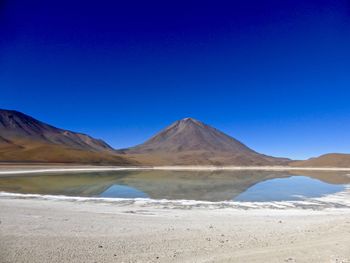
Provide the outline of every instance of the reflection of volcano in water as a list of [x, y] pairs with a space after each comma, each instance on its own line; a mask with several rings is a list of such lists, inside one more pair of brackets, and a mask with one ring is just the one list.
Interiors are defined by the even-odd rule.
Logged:
[[199, 200], [220, 201], [225, 200], [229, 200], [243, 192], [250, 187], [255, 184], [262, 181], [278, 177], [284, 177], [285, 175], [281, 173], [241, 171], [237, 172], [222, 172], [201, 172], [167, 171], [158, 171], [156, 172], [150, 171], [148, 172], [142, 172], [129, 177], [125, 177], [120, 181], [124, 184], [140, 189], [148, 194], [151, 199], [167, 199], [172, 200], [176, 199]]
[[152, 171], [128, 171], [89, 173], [79, 173], [29, 176], [0, 178], [0, 191], [24, 193], [77, 196], [134, 197], [148, 197], [154, 199], [167, 199], [171, 200], [178, 199], [216, 201], [231, 200], [243, 193], [252, 186], [264, 181], [277, 178], [285, 178], [295, 175], [303, 175], [318, 179], [326, 183], [337, 184], [343, 184], [350, 183], [350, 177], [340, 172], [292, 172], [250, 171], [217, 171], [213, 172], [193, 171]]

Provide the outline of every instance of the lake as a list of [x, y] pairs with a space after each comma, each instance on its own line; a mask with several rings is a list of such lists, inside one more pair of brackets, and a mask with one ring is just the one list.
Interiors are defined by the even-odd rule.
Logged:
[[344, 191], [350, 183], [350, 177], [347, 172], [318, 171], [244, 171], [170, 171], [137, 170], [133, 171], [88, 172], [80, 173], [75, 172], [51, 174], [32, 174], [34, 175], [0, 177], [0, 191], [5, 192], [26, 194], [57, 195], [86, 197], [121, 198], [136, 198], [178, 200], [192, 200], [218, 202], [223, 201], [252, 202], [287, 201], [295, 201], [326, 196]]

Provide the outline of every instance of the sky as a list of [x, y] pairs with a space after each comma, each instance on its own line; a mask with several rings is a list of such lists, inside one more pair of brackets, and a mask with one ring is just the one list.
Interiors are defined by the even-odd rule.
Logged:
[[215, 127], [236, 138], [255, 150], [266, 154], [297, 159], [303, 159], [331, 152], [350, 153], [350, 0], [291, 0], [171, 1], [129, 1], [15, 0], [0, 0], [0, 108], [17, 110], [58, 127], [81, 132], [103, 139], [115, 148], [123, 148], [141, 143], [158, 131], [174, 121], [187, 117], [193, 117]]

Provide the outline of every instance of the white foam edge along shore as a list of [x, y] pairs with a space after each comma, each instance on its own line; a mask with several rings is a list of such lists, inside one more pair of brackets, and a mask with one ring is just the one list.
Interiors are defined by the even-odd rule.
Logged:
[[274, 209], [283, 210], [287, 209], [304, 210], [315, 210], [340, 209], [350, 209], [350, 185], [347, 185], [343, 191], [315, 198], [301, 198], [300, 200], [286, 201], [273, 201], [257, 202], [223, 201], [215, 202], [209, 201], [187, 200], [150, 199], [148, 198], [113, 198], [91, 197], [68, 196], [60, 195], [21, 194], [17, 193], [0, 192], [0, 198], [3, 199], [49, 200], [58, 201], [64, 201], [86, 203], [94, 203], [111, 204], [118, 206], [149, 207], [158, 208], [162, 209], [166, 208], [177, 209], [237, 209], [241, 210], [260, 209]]

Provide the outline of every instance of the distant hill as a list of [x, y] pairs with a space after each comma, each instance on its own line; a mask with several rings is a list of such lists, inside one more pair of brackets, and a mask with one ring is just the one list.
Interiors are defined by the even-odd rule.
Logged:
[[95, 164], [98, 163], [124, 164], [130, 164], [135, 163], [122, 156], [118, 155], [108, 144], [101, 140], [93, 138], [87, 135], [57, 128], [48, 124], [44, 123], [18, 111], [6, 110], [0, 109], [0, 161], [7, 162], [48, 162], [87, 163]]
[[346, 168], [350, 167], [350, 154], [330, 153], [331, 154], [326, 154], [315, 158], [311, 158], [307, 160], [303, 161], [297, 161], [293, 162], [290, 164], [291, 166], [302, 167], [346, 167]]
[[10, 142], [17, 139], [24, 140], [31, 140], [51, 144], [63, 145], [69, 147], [78, 149], [95, 151], [112, 150], [112, 148], [108, 144], [101, 140], [93, 138], [87, 135], [57, 128], [37, 120], [29, 116], [17, 111], [5, 110], [0, 110], [0, 142], [5, 141]]
[[284, 165], [290, 162], [290, 159], [272, 157], [258, 153], [249, 148], [237, 140], [214, 128], [199, 121], [192, 118], [186, 118], [175, 122], [144, 143], [137, 146], [121, 150], [121, 152], [129, 156], [142, 163], [153, 165], [240, 165], [244, 166], [255, 165]]

